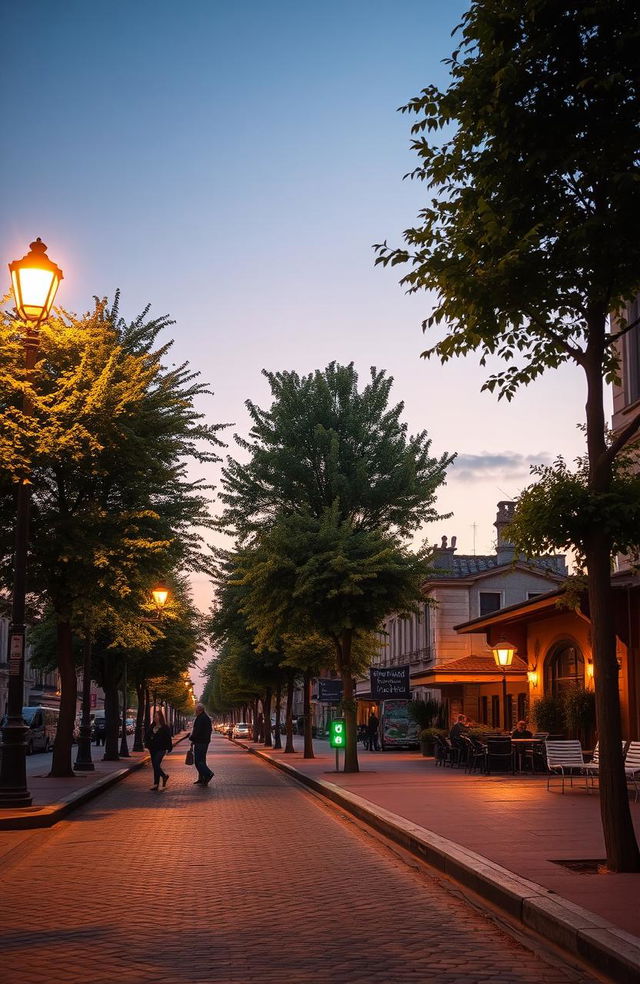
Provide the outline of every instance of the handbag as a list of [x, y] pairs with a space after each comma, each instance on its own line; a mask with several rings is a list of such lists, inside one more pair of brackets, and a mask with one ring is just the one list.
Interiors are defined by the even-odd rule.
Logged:
[[191, 748], [190, 747], [186, 754], [185, 759], [185, 764], [188, 765], [192, 765], [194, 764], [194, 760], [193, 749]]

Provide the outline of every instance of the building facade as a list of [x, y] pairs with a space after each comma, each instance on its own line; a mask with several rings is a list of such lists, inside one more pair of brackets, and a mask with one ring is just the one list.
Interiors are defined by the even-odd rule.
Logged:
[[[514, 515], [514, 502], [500, 501], [494, 526], [497, 536], [495, 553], [488, 555], [458, 555], [456, 537], [443, 537], [441, 545], [435, 552], [433, 573], [423, 586], [424, 599], [416, 615], [406, 619], [392, 614], [385, 619], [379, 652], [374, 659], [374, 665], [389, 666], [409, 665], [412, 694], [416, 698], [433, 697], [447, 703], [450, 718], [461, 712], [478, 722], [499, 728], [505, 720], [503, 673], [497, 669], [488, 641], [456, 631], [457, 625], [534, 598], [561, 584], [567, 575], [565, 557], [557, 555], [526, 561], [517, 555], [505, 532]], [[506, 672], [507, 720], [516, 720], [526, 712], [528, 694], [526, 665], [517, 660]], [[359, 680], [357, 690], [363, 718], [369, 710], [368, 680]]]

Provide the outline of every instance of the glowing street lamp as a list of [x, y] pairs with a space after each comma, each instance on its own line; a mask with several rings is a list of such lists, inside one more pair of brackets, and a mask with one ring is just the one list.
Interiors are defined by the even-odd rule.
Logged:
[[509, 731], [510, 724], [509, 720], [507, 702], [506, 668], [510, 666], [516, 651], [516, 646], [506, 640], [502, 640], [492, 646], [493, 655], [496, 664], [502, 671], [503, 677], [502, 682], [503, 716], [504, 730]]
[[167, 588], [162, 585], [158, 585], [151, 592], [154, 603], [159, 612], [163, 610], [168, 600], [169, 592]]
[[[2, 728], [2, 754], [0, 768], [0, 807], [26, 807], [31, 806], [32, 798], [27, 787], [25, 737], [27, 729], [22, 716], [26, 628], [25, 621], [25, 608], [30, 502], [30, 483], [28, 474], [21, 474], [17, 482], [14, 566], [11, 624], [9, 630], [7, 662], [9, 675], [7, 709]], [[31, 245], [30, 253], [9, 264], [17, 313], [19, 318], [30, 323], [30, 329], [24, 336], [26, 375], [30, 376], [36, 364], [38, 338], [36, 328], [49, 314], [60, 282], [63, 278], [62, 270], [46, 256], [46, 245], [38, 238]], [[29, 416], [32, 412], [30, 400], [26, 394], [23, 398], [23, 413]]]
[[60, 282], [63, 278], [63, 272], [47, 255], [46, 246], [39, 237], [30, 244], [30, 252], [21, 259], [13, 261], [9, 265], [17, 314], [22, 320], [39, 323], [46, 319], [50, 313]]

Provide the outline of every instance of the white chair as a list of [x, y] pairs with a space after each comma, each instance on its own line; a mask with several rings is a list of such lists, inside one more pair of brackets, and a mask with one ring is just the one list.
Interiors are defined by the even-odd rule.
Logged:
[[626, 752], [624, 763], [627, 782], [633, 782], [635, 790], [635, 800], [637, 803], [639, 796], [639, 788], [638, 781], [640, 778], [640, 741], [631, 741]]
[[545, 747], [546, 759], [549, 772], [546, 789], [550, 790], [550, 781], [552, 774], [559, 774], [562, 779], [562, 792], [564, 795], [565, 778], [569, 778], [572, 787], [574, 776], [579, 776], [585, 779], [585, 787], [589, 793], [589, 779], [586, 769], [582, 748], [578, 740], [563, 740], [561, 741], [545, 741]]

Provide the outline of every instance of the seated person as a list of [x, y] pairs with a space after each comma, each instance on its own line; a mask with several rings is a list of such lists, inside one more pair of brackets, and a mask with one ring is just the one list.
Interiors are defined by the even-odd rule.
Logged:
[[517, 725], [511, 736], [512, 739], [532, 739], [532, 732], [527, 729], [527, 722], [523, 720], [517, 722]]
[[469, 731], [466, 723], [466, 718], [464, 714], [459, 714], [456, 721], [452, 727], [449, 736], [452, 742], [456, 742], [462, 734], [465, 734]]

